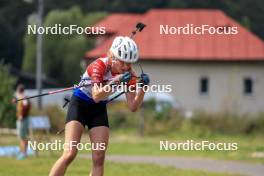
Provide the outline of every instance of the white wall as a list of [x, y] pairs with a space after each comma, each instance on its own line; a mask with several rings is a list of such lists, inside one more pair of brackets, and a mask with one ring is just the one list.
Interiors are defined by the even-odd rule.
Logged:
[[[230, 62], [198, 62], [200, 61], [192, 62], [174, 62], [140, 61], [144, 69], [144, 71], [150, 75], [152, 84], [171, 84], [173, 89], [172, 94], [177, 100], [181, 102], [184, 107], [189, 110], [202, 109], [212, 112], [231, 110], [237, 112], [244, 113], [248, 112], [253, 113], [262, 111], [264, 113], [264, 63], [254, 63], [250, 62], [246, 63]], [[252, 77], [254, 81], [254, 92], [252, 96], [246, 96], [243, 92], [243, 81], [244, 77]], [[201, 95], [199, 91], [199, 81], [202, 76], [208, 76], [210, 81], [209, 86], [209, 95]], [[140, 73], [139, 69], [136, 68], [137, 72]]]
[[[160, 62], [140, 61], [144, 71], [150, 75], [152, 85], [153, 84], [172, 84], [172, 94], [177, 101], [187, 110], [191, 110], [202, 109], [210, 112], [214, 112], [230, 110], [242, 113], [250, 112], [248, 113], [264, 112], [264, 63], [239, 63], [231, 62], [227, 63], [213, 62]], [[71, 96], [71, 91], [43, 97], [43, 105], [55, 104], [62, 106], [64, 102], [63, 99], [66, 96]], [[247, 96], [243, 94], [243, 81], [244, 77], [252, 77], [254, 80], [254, 94], [251, 96]], [[209, 95], [201, 95], [199, 91], [199, 81], [202, 76], [206, 76], [209, 77]], [[34, 90], [26, 90], [27, 95], [34, 95], [38, 92]], [[140, 73], [139, 67], [135, 64], [135, 68], [138, 74]], [[37, 99], [32, 99], [33, 104], [35, 104]], [[44, 90], [43, 92], [51, 91], [49, 90]]]

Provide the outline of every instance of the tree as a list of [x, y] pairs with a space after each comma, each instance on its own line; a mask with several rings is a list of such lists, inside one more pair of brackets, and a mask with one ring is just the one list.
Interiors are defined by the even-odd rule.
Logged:
[[[44, 34], [43, 37], [44, 44], [43, 45], [43, 66], [44, 74], [47, 76], [57, 80], [61, 86], [68, 86], [73, 84], [77, 82], [81, 74], [80, 61], [84, 56], [85, 52], [93, 47], [93, 40], [88, 38], [84, 35], [76, 34], [67, 35], [59, 34]], [[83, 14], [79, 7], [74, 7], [68, 10], [54, 10], [48, 13], [44, 21], [44, 26], [53, 26], [56, 24], [61, 24], [62, 28], [64, 26], [76, 25], [81, 27], [85, 27], [90, 26], [96, 23], [99, 19], [103, 18], [107, 14], [103, 13], [92, 13], [87, 15]], [[36, 35], [29, 35], [25, 34], [25, 55], [23, 65], [23, 70], [28, 71], [33, 73], [35, 72], [36, 58], [35, 60], [36, 52], [35, 47], [36, 39]]]
[[4, 65], [2, 60], [0, 63], [0, 78], [1, 82], [0, 91], [0, 97], [1, 101], [0, 106], [0, 127], [15, 127], [16, 116], [15, 114], [16, 110], [14, 105], [13, 105], [11, 101], [13, 97], [13, 90], [16, 80], [16, 79], [9, 74], [9, 66]]
[[32, 13], [34, 9], [34, 4], [30, 4], [25, 2], [26, 1], [15, 1], [1, 0], [0, 3], [0, 55], [0, 59], [5, 61], [5, 63], [9, 63], [18, 68], [20, 68], [23, 55], [23, 37], [27, 20], [28, 15]]

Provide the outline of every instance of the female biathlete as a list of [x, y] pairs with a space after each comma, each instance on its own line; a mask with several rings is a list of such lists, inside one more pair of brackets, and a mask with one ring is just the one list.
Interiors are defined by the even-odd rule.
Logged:
[[[131, 64], [136, 62], [138, 59], [138, 49], [136, 43], [131, 38], [120, 36], [115, 38], [110, 49], [107, 54], [107, 57], [103, 58], [99, 58], [90, 64], [83, 75], [81, 80], [91, 80], [91, 85], [75, 89], [71, 98], [66, 119], [65, 132], [65, 144], [79, 143], [86, 124], [88, 127], [91, 144], [104, 144], [105, 146], [103, 150], [92, 150], [92, 167], [90, 176], [102, 176], [104, 172], [104, 166], [105, 154], [109, 137], [109, 128], [107, 110], [106, 106], [107, 98], [113, 91], [106, 91], [105, 86], [129, 82], [133, 76], [133, 72]], [[65, 174], [67, 168], [77, 154], [77, 145], [64, 145], [64, 151], [62, 155], [53, 166], [50, 172], [49, 176], [61, 176]], [[143, 100], [145, 92], [141, 87], [137, 92], [134, 91], [125, 93], [128, 107], [133, 112], [137, 110], [141, 104]], [[140, 76], [140, 82], [145, 85], [149, 84], [149, 75], [142, 73]], [[105, 80], [112, 80], [106, 84]], [[104, 85], [103, 87], [99, 85]]]

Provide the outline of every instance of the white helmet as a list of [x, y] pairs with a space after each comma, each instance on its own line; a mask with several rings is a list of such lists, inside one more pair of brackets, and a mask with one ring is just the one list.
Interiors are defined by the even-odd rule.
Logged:
[[138, 60], [139, 52], [136, 44], [132, 39], [128, 37], [119, 36], [115, 38], [110, 49], [110, 50], [116, 58], [122, 61], [129, 63], [134, 63]]

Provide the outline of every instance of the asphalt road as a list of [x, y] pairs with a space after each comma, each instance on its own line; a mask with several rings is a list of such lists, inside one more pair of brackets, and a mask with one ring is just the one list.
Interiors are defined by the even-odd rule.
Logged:
[[[263, 176], [264, 174], [264, 165], [262, 164], [249, 163], [236, 161], [228, 161], [208, 159], [201, 158], [179, 157], [172, 157], [150, 156], [138, 156], [118, 155], [107, 155], [106, 160], [115, 162], [126, 163], [144, 163], [155, 164], [163, 166], [171, 166], [176, 168], [185, 169], [200, 170], [204, 170], [209, 172], [228, 173], [237, 173], [242, 175], [253, 176]], [[89, 155], [80, 154], [79, 157], [86, 158], [91, 158], [91, 156]]]

